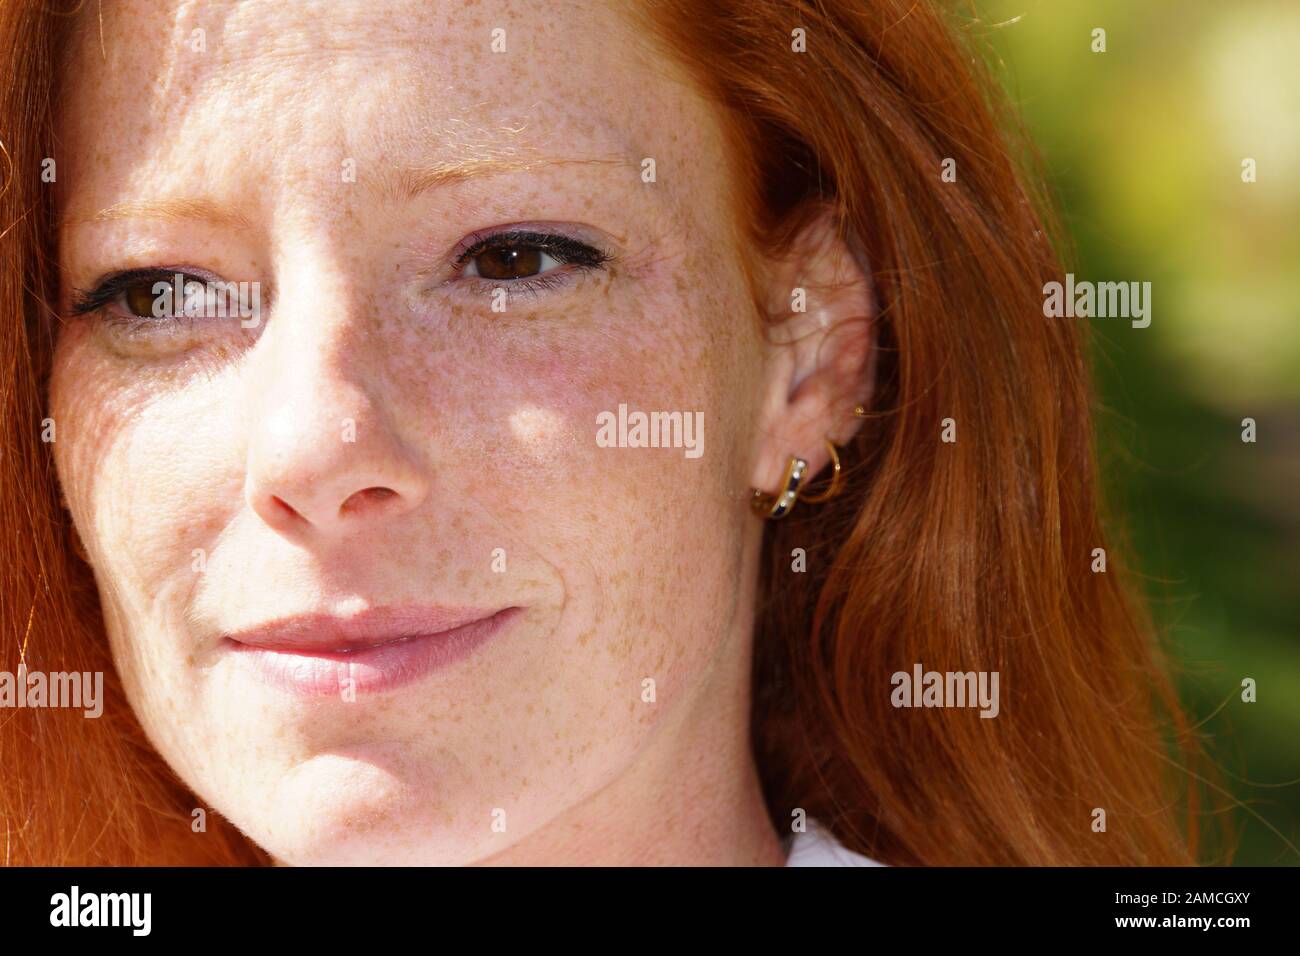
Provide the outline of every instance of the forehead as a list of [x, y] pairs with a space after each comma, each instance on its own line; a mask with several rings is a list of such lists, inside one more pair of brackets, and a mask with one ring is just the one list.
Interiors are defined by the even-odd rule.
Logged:
[[721, 143], [712, 111], [671, 62], [632, 25], [627, 4], [573, 0], [555, 3], [404, 0], [206, 0], [202, 3], [167, 0], [125, 0], [119, 3], [87, 6], [64, 64], [65, 90], [57, 125], [77, 206], [86, 191], [119, 193], [153, 189], [169, 177], [201, 175], [208, 183], [240, 183], [244, 195], [270, 184], [291, 185], [355, 162], [359, 181], [384, 170], [465, 163], [584, 157], [638, 166], [648, 156], [658, 164], [697, 161]]

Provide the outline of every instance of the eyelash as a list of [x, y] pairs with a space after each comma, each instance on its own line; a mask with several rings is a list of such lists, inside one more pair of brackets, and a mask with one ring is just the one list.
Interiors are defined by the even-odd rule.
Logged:
[[179, 272], [187, 279], [205, 280], [205, 276], [179, 269], [137, 268], [110, 274], [104, 277], [91, 290], [75, 290], [71, 311], [72, 316], [80, 316], [99, 311], [109, 305], [134, 286], [150, 282], [172, 282], [174, 275]]
[[[459, 273], [473, 259], [486, 252], [519, 248], [540, 250], [565, 266], [575, 267], [566, 273], [557, 267], [533, 276], [510, 279], [495, 279], [477, 276], [453, 277], [448, 283], [465, 280], [472, 282], [478, 292], [488, 293], [499, 287], [508, 288], [512, 293], [532, 297], [560, 287], [568, 282], [570, 273], [604, 269], [614, 256], [583, 242], [561, 234], [524, 230], [509, 230], [472, 239], [469, 246], [452, 258]], [[202, 281], [214, 281], [200, 274], [179, 269], [137, 268], [110, 274], [102, 278], [92, 289], [74, 291], [71, 316], [81, 316], [103, 311], [136, 285], [148, 282], [171, 281], [176, 273]], [[183, 321], [184, 316], [163, 320], [146, 318], [132, 314], [113, 314], [112, 318], [135, 330]]]
[[108, 308], [133, 287], [143, 283], [164, 282], [171, 283], [178, 272], [185, 280], [216, 281], [195, 270], [146, 267], [125, 270], [104, 276], [91, 290], [74, 290], [70, 317], [97, 314], [126, 339], [142, 339], [184, 335], [188, 329], [201, 320], [189, 315], [182, 314], [164, 318], [148, 318], [129, 312], [112, 311]]
[[534, 276], [511, 279], [494, 279], [476, 276], [462, 277], [473, 283], [477, 292], [488, 293], [499, 286], [509, 289], [512, 295], [521, 293], [530, 297], [558, 287], [570, 281], [565, 277], [573, 272], [585, 272], [606, 268], [606, 264], [614, 259], [612, 255], [583, 242], [561, 234], [524, 230], [509, 230], [470, 240], [468, 248], [454, 257], [453, 262], [459, 271], [466, 263], [485, 252], [520, 247], [540, 250], [558, 261], [560, 265], [575, 267], [566, 273], [557, 268]]

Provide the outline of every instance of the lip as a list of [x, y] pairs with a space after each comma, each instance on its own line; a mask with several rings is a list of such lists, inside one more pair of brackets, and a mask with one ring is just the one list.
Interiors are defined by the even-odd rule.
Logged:
[[375, 608], [344, 617], [330, 614], [310, 614], [287, 617], [224, 635], [223, 643], [260, 681], [302, 697], [335, 696], [352, 703], [363, 695], [395, 690], [463, 659], [500, 632], [523, 610], [515, 605], [498, 610], [407, 606]]

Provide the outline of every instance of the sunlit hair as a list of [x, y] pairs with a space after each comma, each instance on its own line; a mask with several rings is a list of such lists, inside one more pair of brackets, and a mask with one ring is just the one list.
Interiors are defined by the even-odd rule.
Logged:
[[[819, 201], [837, 210], [844, 237], [863, 253], [877, 299], [875, 392], [862, 431], [846, 451], [849, 488], [830, 504], [801, 508], [768, 528], [756, 637], [754, 737], [769, 809], [781, 833], [799, 809], [828, 825], [847, 846], [894, 864], [1180, 864], [1197, 857], [1199, 749], [1177, 702], [1148, 620], [1123, 586], [1122, 559], [1101, 531], [1089, 409], [1090, 391], [1079, 322], [1043, 317], [1043, 284], [1063, 275], [1042, 201], [979, 56], [939, 10], [915, 0], [654, 0], [635, 11], [681, 69], [717, 104], [728, 132], [738, 221], [755, 250], [777, 254]], [[203, 834], [190, 827], [196, 801], [144, 738], [114, 674], [90, 569], [77, 557], [41, 425], [53, 344], [47, 302], [56, 301], [51, 186], [40, 181], [41, 160], [58, 155], [51, 135], [60, 51], [72, 18], [43, 12], [50, 0], [9, 0], [1, 5], [0, 170], [0, 410], [6, 425], [0, 462], [0, 670], [105, 671], [105, 716], [93, 721], [42, 708], [0, 712], [0, 818], [7, 864], [209, 864], [266, 862], [266, 855], [211, 812]], [[1003, 701], [996, 719], [980, 719], [977, 709], [894, 709], [889, 676], [919, 663], [928, 671], [999, 671]], [[790, 573], [792, 549], [807, 550], [808, 572]], [[1092, 573], [1093, 548], [1108, 548], [1108, 570]], [[943, 419], [954, 420], [958, 441], [939, 442]], [[806, 53], [790, 48], [796, 27], [805, 30]], [[956, 182], [940, 177], [945, 159], [955, 160]], [[1092, 829], [1096, 808], [1106, 811], [1105, 833]]]

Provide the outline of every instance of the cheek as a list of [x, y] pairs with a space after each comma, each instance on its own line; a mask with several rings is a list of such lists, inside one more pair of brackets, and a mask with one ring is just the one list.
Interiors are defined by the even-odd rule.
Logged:
[[[711, 288], [668, 282], [635, 297], [612, 298], [600, 314], [575, 317], [570, 328], [553, 322], [547, 328], [477, 343], [439, 371], [459, 381], [460, 433], [445, 443], [466, 451], [461, 489], [475, 496], [563, 580], [569, 622], [582, 618], [568, 633], [571, 673], [588, 673], [565, 691], [588, 706], [607, 705], [622, 720], [630, 713], [650, 719], [657, 712], [641, 705], [641, 680], [654, 678], [660, 700], [683, 688], [710, 656], [732, 603], [745, 518], [748, 419], [758, 352], [748, 353], [744, 318], [731, 318]], [[618, 419], [621, 405], [627, 413], [677, 413], [703, 425], [694, 436], [700, 455], [681, 447], [603, 447], [600, 441], [602, 415]]]
[[[747, 467], [743, 450], [748, 396], [744, 336], [722, 326], [721, 311], [703, 287], [683, 289], [674, 282], [646, 281], [632, 292], [581, 303], [575, 315], [515, 319], [497, 334], [481, 331], [453, 356], [432, 359], [432, 369], [410, 372], [431, 379], [427, 408], [432, 410], [434, 445], [452, 451], [466, 478], [458, 485], [472, 495], [480, 489], [492, 496], [493, 511], [513, 512], [545, 530], [548, 540], [602, 543], [612, 534], [611, 553], [591, 555], [602, 560], [620, 557], [636, 543], [635, 531], [653, 531], [666, 548], [678, 534], [692, 540], [710, 529], [682, 520], [695, 502], [706, 501], [721, 515]], [[610, 418], [632, 424], [637, 415], [674, 415], [673, 447], [634, 447], [637, 435], [610, 426]]]
[[[125, 615], [131, 632], [164, 635], [158, 627], [142, 628], [141, 616], [178, 611], [197, 581], [196, 561], [211, 554], [218, 537], [241, 505], [243, 480], [240, 455], [232, 443], [240, 442], [240, 429], [231, 417], [230, 404], [221, 400], [231, 386], [219, 375], [188, 374], [182, 384], [129, 367], [98, 349], [88, 328], [75, 324], [67, 327], [56, 352], [51, 385], [51, 414], [58, 430], [55, 455], [60, 483], [78, 531], [90, 553], [107, 612]], [[163, 653], [165, 644], [134, 649], [134, 653]]]
[[234, 432], [212, 391], [221, 388], [218, 380], [173, 389], [103, 353], [86, 324], [73, 323], [64, 329], [53, 361], [49, 411], [56, 424], [55, 459], [59, 480], [78, 532], [85, 543], [93, 566], [115, 664], [131, 703], [153, 741], [174, 758], [178, 751], [167, 743], [179, 731], [168, 715], [195, 711], [186, 689], [191, 684], [183, 619], [187, 597], [199, 582], [192, 555], [195, 548], [210, 553], [230, 513], [231, 493], [237, 503], [240, 475], [222, 445]]
[[[555, 483], [555, 492], [579, 500], [610, 492], [603, 483], [618, 484], [639, 497], [646, 483], [686, 482], [672, 493], [719, 492], [747, 469], [734, 453], [751, 408], [759, 353], [738, 314], [739, 280], [722, 285], [682, 282], [679, 270], [664, 266], [617, 291], [576, 298], [568, 315], [549, 308], [544, 314], [506, 317], [461, 313], [450, 330], [460, 343], [453, 354], [430, 342], [411, 342], [401, 380], [429, 383], [422, 411], [432, 432], [441, 432], [459, 454], [479, 456], [479, 466], [513, 485], [540, 487]], [[621, 405], [629, 411], [676, 413], [702, 419], [702, 439], [679, 475], [685, 449], [610, 449], [599, 442], [601, 415], [617, 414]]]

